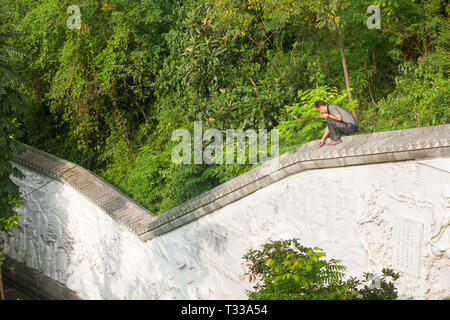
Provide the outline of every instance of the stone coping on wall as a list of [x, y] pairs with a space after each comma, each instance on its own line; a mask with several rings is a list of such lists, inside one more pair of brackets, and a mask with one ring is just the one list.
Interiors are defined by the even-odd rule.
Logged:
[[124, 224], [144, 242], [177, 228], [240, 199], [286, 177], [307, 170], [413, 160], [444, 157], [450, 156], [450, 124], [431, 127], [418, 128], [344, 137], [341, 144], [334, 146], [324, 146], [319, 148], [316, 141], [305, 144], [293, 151], [267, 161], [261, 165], [192, 199], [157, 216], [136, 203], [93, 173], [74, 164], [33, 148], [27, 146], [27, 151], [15, 157], [14, 161], [72, 186], [119, 222]]
[[177, 228], [240, 199], [265, 187], [291, 175], [307, 170], [379, 163], [446, 157], [450, 156], [450, 124], [431, 127], [410, 129], [344, 137], [340, 145], [318, 147], [317, 141], [304, 144], [293, 152], [286, 153], [274, 159], [266, 161], [261, 165], [198, 196], [186, 202], [163, 213], [148, 225], [146, 231], [139, 235], [143, 242]]
[[148, 210], [128, 197], [120, 191], [98, 176], [90, 171], [78, 165], [32, 147], [25, 145], [26, 151], [14, 157], [13, 162], [45, 175], [55, 180], [59, 181], [72, 187], [108, 214], [118, 222], [125, 226], [131, 231], [137, 235], [142, 234], [153, 220], [157, 219], [157, 215]]

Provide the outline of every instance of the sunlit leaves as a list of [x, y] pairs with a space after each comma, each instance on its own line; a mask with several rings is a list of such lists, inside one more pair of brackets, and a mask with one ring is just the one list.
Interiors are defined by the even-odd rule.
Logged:
[[381, 277], [368, 273], [364, 274], [362, 280], [345, 276], [346, 266], [340, 265], [341, 261], [333, 259], [326, 259], [326, 253], [319, 247], [310, 248], [300, 245], [298, 238], [290, 240], [282, 240], [270, 241], [264, 244], [262, 250], [249, 250], [243, 258], [247, 261], [248, 272], [244, 275], [249, 277], [250, 282], [254, 283], [253, 290], [247, 290], [248, 298], [258, 300], [317, 300], [340, 299], [344, 300], [355, 299], [397, 299], [397, 292], [394, 282], [399, 278], [399, 274], [389, 269], [383, 269]]

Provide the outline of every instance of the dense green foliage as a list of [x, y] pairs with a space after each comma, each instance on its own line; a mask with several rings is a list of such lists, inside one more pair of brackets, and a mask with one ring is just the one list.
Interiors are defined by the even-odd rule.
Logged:
[[[449, 43], [448, 4], [441, 0], [381, 0], [377, 2], [382, 12], [382, 28], [370, 30], [366, 27], [368, 0], [139, 0], [2, 0], [7, 9], [6, 22], [25, 35], [19, 39], [11, 39], [11, 46], [19, 46], [30, 58], [21, 68], [30, 78], [26, 86], [21, 87], [23, 116], [11, 116], [12, 108], [6, 117], [9, 130], [16, 130], [19, 125], [25, 134], [22, 141], [82, 165], [96, 172], [154, 212], [162, 212], [250, 169], [253, 165], [175, 165], [171, 160], [171, 149], [179, 142], [171, 140], [172, 132], [179, 127], [192, 130], [194, 121], [202, 121], [204, 129], [281, 129], [282, 152], [319, 137], [325, 121], [319, 119], [303, 125], [296, 124], [292, 119], [313, 115], [312, 102], [317, 98], [338, 102], [359, 115], [361, 133], [450, 123], [448, 83], [449, 60], [448, 49]], [[81, 29], [70, 29], [66, 26], [68, 6], [74, 4], [81, 8]], [[8, 156], [17, 149], [5, 149]]]
[[17, 139], [20, 137], [20, 119], [22, 114], [20, 106], [20, 100], [22, 97], [19, 91], [23, 78], [19, 71], [20, 65], [23, 61], [24, 55], [11, 45], [12, 39], [21, 35], [17, 32], [13, 31], [6, 23], [2, 23], [7, 15], [7, 11], [0, 7], [0, 113], [0, 215], [0, 231], [7, 231], [16, 226], [19, 215], [11, 209], [21, 204], [19, 189], [11, 180], [11, 176], [20, 177], [22, 176], [19, 170], [11, 165], [10, 161], [14, 155], [21, 151], [23, 147]]
[[[22, 114], [20, 106], [20, 101], [23, 97], [19, 92], [23, 79], [20, 69], [20, 63], [23, 63], [24, 55], [18, 50], [11, 45], [12, 39], [21, 35], [15, 31], [4, 21], [9, 12], [0, 5], [0, 232], [9, 231], [17, 226], [20, 215], [12, 210], [21, 204], [21, 200], [18, 186], [12, 182], [11, 176], [22, 177], [21, 172], [16, 168], [12, 166], [10, 161], [16, 154], [22, 150], [22, 144], [17, 140], [20, 136], [20, 119]], [[3, 250], [0, 250], [0, 299], [5, 300], [3, 286], [1, 268], [5, 254]]]
[[361, 280], [351, 277], [345, 280], [345, 266], [339, 265], [340, 261], [335, 259], [325, 260], [326, 255], [321, 248], [310, 248], [302, 246], [297, 239], [271, 241], [263, 245], [263, 250], [250, 250], [243, 258], [248, 262], [249, 270], [248, 274], [250, 282], [256, 281], [252, 291], [247, 292], [250, 299], [259, 300], [358, 300], [391, 300], [397, 298], [397, 290], [393, 284], [399, 278], [398, 274], [389, 269], [383, 269], [381, 278], [366, 272]]

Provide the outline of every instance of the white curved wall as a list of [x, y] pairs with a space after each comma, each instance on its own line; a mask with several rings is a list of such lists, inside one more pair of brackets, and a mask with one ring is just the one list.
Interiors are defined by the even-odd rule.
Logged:
[[[428, 299], [442, 299], [450, 294], [450, 158], [421, 161], [412, 161], [304, 171], [286, 178], [188, 224], [143, 243], [133, 234], [69, 186], [55, 180], [28, 196], [19, 210], [22, 214], [20, 225], [7, 240], [10, 257], [44, 273], [75, 291], [84, 299], [247, 299], [245, 290], [250, 288], [242, 256], [250, 249], [256, 249], [269, 240], [299, 237], [304, 246], [318, 246], [324, 249], [328, 258], [338, 258], [349, 268], [348, 274], [361, 277], [363, 272], [380, 272], [383, 267], [389, 267], [401, 272], [401, 277], [397, 284], [401, 298]], [[24, 180], [16, 180], [25, 195], [50, 179], [17, 165], [26, 176]]]

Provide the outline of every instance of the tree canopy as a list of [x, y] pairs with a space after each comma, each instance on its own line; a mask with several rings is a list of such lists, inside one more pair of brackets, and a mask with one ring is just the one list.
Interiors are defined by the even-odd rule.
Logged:
[[[252, 165], [225, 164], [219, 165], [175, 165], [170, 158], [172, 148], [177, 142], [171, 140], [172, 132], [179, 127], [193, 130], [193, 121], [202, 121], [204, 128], [229, 129], [281, 129], [281, 150], [285, 151], [317, 138], [325, 123], [319, 119], [302, 126], [293, 119], [315, 114], [311, 102], [320, 98], [340, 103], [358, 116], [361, 133], [365, 133], [450, 123], [449, 94], [449, 45], [448, 2], [439, 0], [381, 0], [377, 1], [353, 0], [169, 0], [79, 0], [75, 3], [67, 0], [2, 0], [5, 11], [1, 22], [24, 34], [19, 38], [8, 38], [9, 51], [2, 46], [7, 34], [2, 34], [0, 59], [20, 58], [19, 51], [30, 57], [17, 70], [27, 76], [26, 84], [19, 85], [10, 63], [0, 70], [1, 78], [0, 95], [13, 102], [15, 94], [4, 94], [7, 89], [21, 94], [20, 103], [2, 102], [0, 146], [6, 155], [0, 166], [10, 169], [6, 160], [19, 149], [16, 140], [19, 128], [24, 132], [21, 141], [83, 165], [97, 173], [154, 212], [160, 213], [250, 169]], [[380, 7], [381, 29], [369, 29], [366, 24], [370, 4]], [[76, 4], [81, 10], [80, 29], [67, 28], [68, 6]], [[12, 172], [2, 168], [3, 179]], [[13, 198], [16, 193], [8, 189]]]
[[17, 223], [18, 215], [13, 211], [13, 207], [17, 207], [21, 202], [19, 190], [18, 186], [11, 181], [11, 176], [22, 177], [21, 173], [18, 169], [13, 167], [10, 161], [18, 153], [23, 150], [23, 146], [18, 140], [21, 134], [21, 119], [23, 114], [20, 103], [22, 96], [20, 92], [20, 87], [24, 80], [22, 73], [20, 71], [20, 65], [23, 61], [25, 55], [11, 44], [15, 38], [20, 37], [20, 33], [10, 28], [4, 21], [5, 17], [8, 13], [4, 8], [0, 6], [0, 115], [0, 218], [0, 231], [7, 231], [14, 227]]

